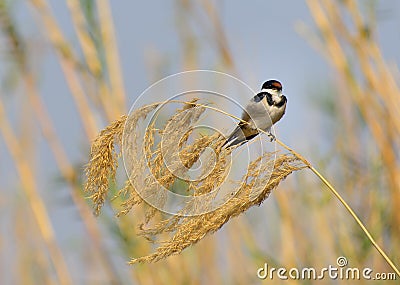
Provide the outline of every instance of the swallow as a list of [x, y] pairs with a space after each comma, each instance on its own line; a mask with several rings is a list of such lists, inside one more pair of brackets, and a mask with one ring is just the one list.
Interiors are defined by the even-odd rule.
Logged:
[[275, 139], [271, 132], [271, 127], [282, 118], [285, 113], [287, 102], [287, 98], [282, 93], [282, 84], [276, 80], [267, 80], [262, 86], [261, 91], [254, 96], [246, 106], [241, 118], [242, 120], [234, 130], [228, 137], [222, 147], [228, 148], [237, 145], [241, 145], [248, 142], [259, 134], [258, 128], [269, 133], [271, 140]]

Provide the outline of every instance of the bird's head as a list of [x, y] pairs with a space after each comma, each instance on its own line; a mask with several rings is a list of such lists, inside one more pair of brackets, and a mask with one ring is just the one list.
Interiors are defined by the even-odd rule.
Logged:
[[282, 85], [279, 81], [275, 80], [269, 80], [265, 82], [264, 83], [262, 86], [262, 90], [260, 91], [264, 91], [269, 93], [272, 95], [276, 95], [281, 96], [282, 92]]

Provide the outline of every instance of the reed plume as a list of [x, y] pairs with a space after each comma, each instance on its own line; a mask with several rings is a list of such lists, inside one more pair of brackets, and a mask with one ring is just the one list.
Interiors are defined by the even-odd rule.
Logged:
[[[127, 116], [122, 117], [105, 128], [94, 141], [91, 151], [91, 158], [86, 170], [88, 178], [85, 188], [94, 204], [95, 214], [99, 213], [108, 193], [109, 181], [115, 180], [115, 176], [118, 165], [118, 157], [121, 153], [130, 160], [125, 162], [129, 178], [115, 196], [122, 198], [121, 209], [117, 212], [117, 216], [125, 215], [136, 205], [142, 204], [146, 209], [144, 220], [139, 227], [139, 234], [150, 241], [157, 241], [162, 236], [168, 236], [152, 254], [131, 260], [130, 263], [158, 261], [173, 254], [177, 254], [189, 246], [195, 244], [208, 234], [215, 232], [232, 218], [237, 216], [256, 205], [260, 205], [279, 184], [285, 178], [293, 172], [307, 166], [292, 154], [265, 153], [249, 163], [247, 171], [241, 179], [234, 184], [235, 190], [228, 194], [219, 192], [226, 179], [231, 161], [231, 149], [220, 148], [224, 142], [223, 137], [218, 133], [191, 138], [193, 126], [205, 112], [206, 108], [195, 99], [184, 104], [183, 108], [177, 109], [173, 115], [167, 119], [162, 129], [155, 128], [156, 121], [149, 121], [142, 138], [140, 134], [140, 123], [144, 121], [149, 114], [164, 103], [158, 103], [145, 106]], [[179, 180], [184, 180], [188, 197], [183, 208], [169, 218], [150, 224], [156, 213], [165, 206], [170, 188]], [[201, 158], [203, 166], [200, 179], [190, 181], [188, 171]], [[214, 209], [218, 195], [225, 195], [223, 203]], [[205, 149], [211, 149], [212, 152], [205, 153]], [[157, 118], [156, 111], [151, 118]], [[152, 201], [148, 206], [145, 202]]]

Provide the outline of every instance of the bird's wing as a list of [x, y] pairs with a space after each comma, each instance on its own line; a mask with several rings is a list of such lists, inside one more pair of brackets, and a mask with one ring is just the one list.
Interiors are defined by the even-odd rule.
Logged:
[[247, 124], [241, 122], [230, 135], [225, 142], [223, 146], [227, 147], [231, 147], [235, 145], [241, 144], [253, 138], [258, 135], [258, 131]]

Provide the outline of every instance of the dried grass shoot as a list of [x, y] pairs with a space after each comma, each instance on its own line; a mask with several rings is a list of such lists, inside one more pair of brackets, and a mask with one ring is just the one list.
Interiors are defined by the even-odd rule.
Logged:
[[[166, 120], [162, 128], [156, 128], [153, 119], [149, 122], [142, 136], [140, 136], [140, 125], [155, 109], [164, 103], [158, 103], [145, 106], [111, 124], [102, 131], [93, 143], [91, 151], [91, 158], [86, 170], [88, 178], [85, 188], [94, 204], [95, 213], [99, 214], [109, 190], [109, 182], [115, 180], [116, 171], [118, 166], [118, 157], [122, 154], [130, 159], [125, 164], [129, 177], [124, 186], [117, 194], [122, 200], [117, 216], [125, 215], [136, 205], [142, 204], [146, 209], [144, 221], [139, 225], [139, 234], [149, 240], [157, 242], [159, 246], [152, 254], [131, 260], [129, 264], [157, 261], [180, 252], [189, 246], [196, 243], [208, 234], [215, 232], [232, 218], [237, 216], [256, 205], [260, 205], [279, 184], [283, 180], [294, 171], [308, 167], [293, 154], [280, 154], [267, 152], [250, 162], [244, 176], [233, 184], [237, 187], [230, 193], [225, 202], [211, 211], [220, 188], [225, 182], [231, 161], [231, 150], [220, 148], [225, 139], [218, 133], [192, 138], [193, 126], [205, 112], [205, 107], [194, 100], [185, 104]], [[189, 198], [181, 210], [174, 215], [161, 220], [154, 220], [155, 214], [165, 206], [168, 192], [176, 181], [182, 181]], [[190, 181], [188, 171], [201, 158], [202, 167], [199, 179]], [[158, 114], [154, 112], [152, 119], [157, 118]], [[146, 204], [149, 198], [153, 205]], [[162, 236], [165, 240], [159, 241]]]

